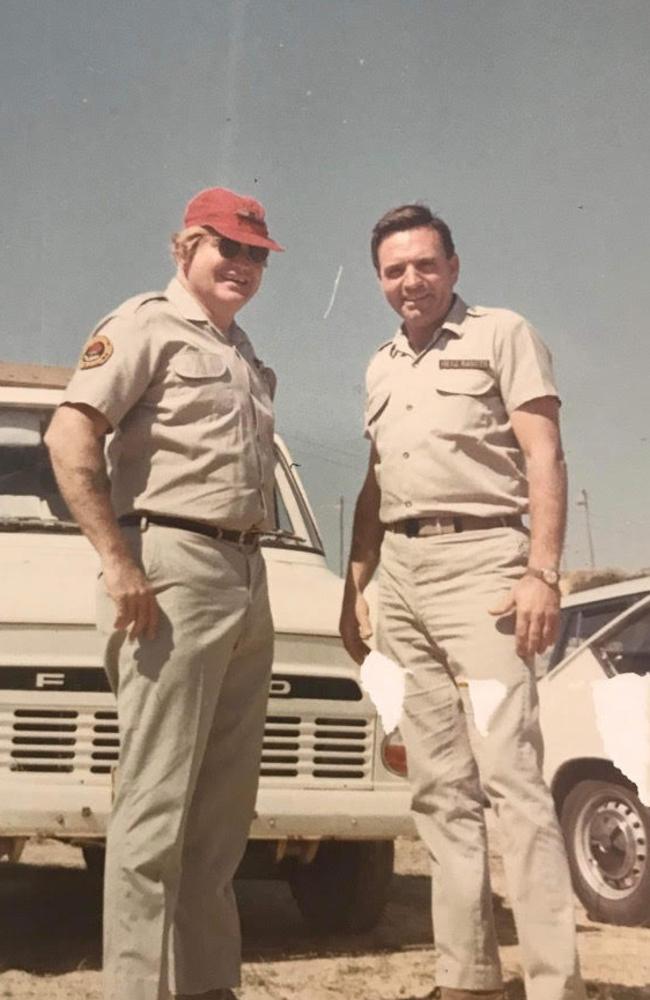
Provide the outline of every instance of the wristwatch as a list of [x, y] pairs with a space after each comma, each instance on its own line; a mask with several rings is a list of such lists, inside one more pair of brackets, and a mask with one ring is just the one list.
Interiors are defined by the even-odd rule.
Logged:
[[557, 568], [552, 567], [548, 568], [537, 568], [529, 565], [526, 570], [526, 574], [536, 577], [552, 587], [558, 587], [560, 579], [560, 574]]

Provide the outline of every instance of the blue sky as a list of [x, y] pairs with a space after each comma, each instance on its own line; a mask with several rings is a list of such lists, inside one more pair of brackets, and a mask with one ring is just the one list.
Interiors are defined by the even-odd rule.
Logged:
[[[392, 335], [396, 322], [378, 292], [367, 249], [369, 230], [385, 209], [408, 200], [425, 199], [451, 223], [461, 259], [460, 291], [468, 301], [516, 309], [533, 321], [553, 351], [562, 396], [564, 434], [572, 481], [566, 566], [588, 566], [584, 512], [575, 503], [581, 488], [589, 492], [597, 564], [635, 569], [650, 565], [650, 435], [646, 335], [650, 301], [647, 187], [650, 168], [648, 56], [650, 3], [541, 0], [238, 0], [112, 0], [5, 0], [0, 11], [0, 107], [4, 161], [0, 172], [2, 357], [72, 364], [96, 319], [132, 293], [164, 287], [172, 271], [167, 242], [189, 197], [202, 187], [220, 184], [258, 196], [266, 205], [272, 231], [288, 252], [274, 256], [261, 293], [240, 317], [261, 356], [279, 372], [278, 424], [299, 463], [327, 540], [330, 562], [338, 564], [337, 504], [344, 495], [347, 521], [368, 459], [361, 424], [363, 369], [376, 346]], [[325, 317], [339, 267], [341, 276], [333, 306]]]

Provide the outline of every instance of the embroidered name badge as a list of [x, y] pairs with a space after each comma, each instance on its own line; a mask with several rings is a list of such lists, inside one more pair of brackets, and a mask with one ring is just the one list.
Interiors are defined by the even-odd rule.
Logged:
[[85, 347], [81, 356], [80, 367], [83, 370], [100, 366], [107, 362], [113, 353], [113, 346], [111, 341], [105, 334], [99, 334], [91, 339]]
[[490, 367], [489, 361], [485, 359], [439, 359], [439, 369], [472, 369], [489, 371]]

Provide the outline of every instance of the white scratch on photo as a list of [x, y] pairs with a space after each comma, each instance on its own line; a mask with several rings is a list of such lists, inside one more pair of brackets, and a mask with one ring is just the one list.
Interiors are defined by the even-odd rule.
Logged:
[[333, 307], [337, 292], [338, 287], [342, 273], [343, 269], [343, 265], [340, 265], [337, 272], [335, 279], [333, 288], [330, 300], [326, 310], [323, 316], [323, 320], [327, 319]]

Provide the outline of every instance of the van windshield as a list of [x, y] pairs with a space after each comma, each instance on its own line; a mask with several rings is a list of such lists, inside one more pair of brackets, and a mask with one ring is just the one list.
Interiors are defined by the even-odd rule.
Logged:
[[45, 410], [21, 411], [25, 425], [40, 430], [40, 438], [35, 442], [21, 443], [20, 434], [8, 435], [0, 441], [0, 520], [4, 528], [13, 522], [26, 521], [50, 522], [64, 528], [74, 528], [70, 514], [58, 488], [43, 439], [51, 414]]

